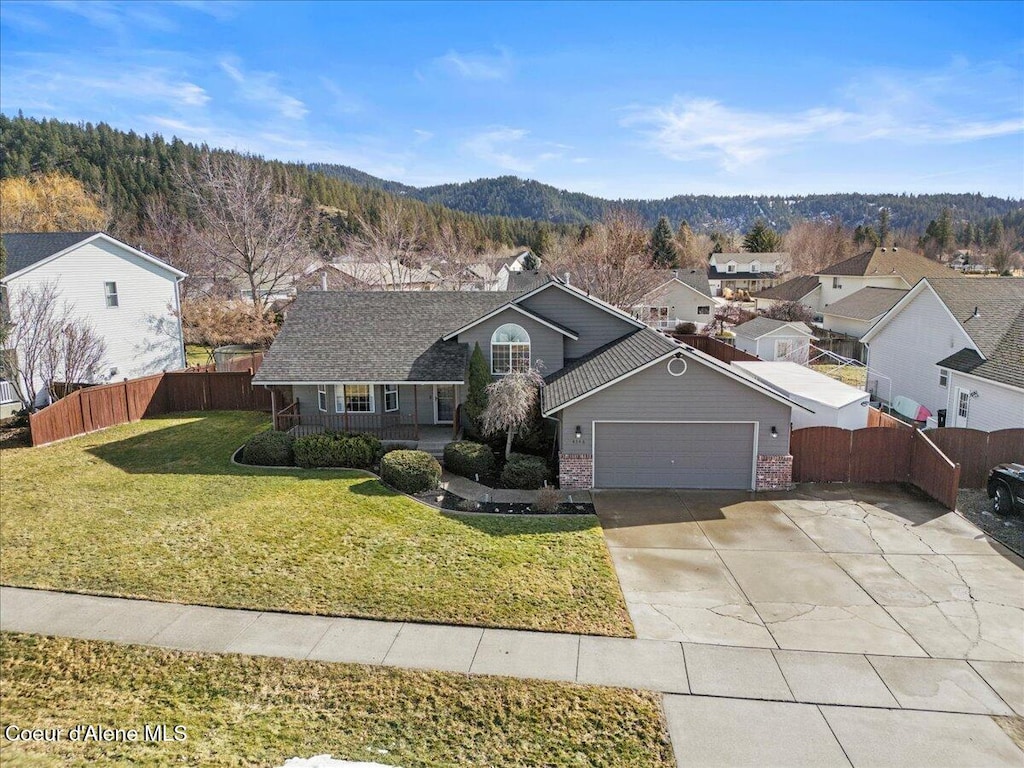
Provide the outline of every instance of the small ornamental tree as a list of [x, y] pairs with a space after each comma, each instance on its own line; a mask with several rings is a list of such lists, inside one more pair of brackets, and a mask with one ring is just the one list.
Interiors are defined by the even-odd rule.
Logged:
[[532, 423], [534, 412], [539, 396], [539, 388], [543, 381], [539, 372], [533, 369], [510, 373], [487, 387], [488, 403], [482, 414], [482, 427], [485, 435], [495, 435], [505, 431], [506, 437], [505, 457], [509, 457], [512, 451], [512, 445], [515, 434], [523, 431]]
[[795, 301], [779, 301], [774, 303], [764, 311], [763, 316], [772, 319], [787, 321], [798, 321], [808, 323], [813, 322], [813, 314], [807, 306]]
[[487, 361], [478, 343], [476, 343], [470, 358], [468, 370], [468, 389], [466, 399], [463, 408], [469, 423], [470, 431], [475, 435], [480, 435], [482, 427], [481, 422], [482, 415], [488, 403], [488, 387], [492, 382], [492, 378]]

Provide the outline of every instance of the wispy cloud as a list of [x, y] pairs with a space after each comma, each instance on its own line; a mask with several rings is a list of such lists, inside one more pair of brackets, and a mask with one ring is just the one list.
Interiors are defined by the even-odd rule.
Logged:
[[467, 80], [479, 81], [502, 80], [507, 78], [511, 75], [513, 68], [512, 60], [507, 50], [501, 48], [498, 54], [462, 53], [450, 49], [445, 55], [435, 59], [435, 63], [444, 71]]
[[433, 132], [421, 129], [412, 129], [415, 136], [414, 143], [417, 144], [422, 144], [431, 140], [434, 136]]
[[884, 140], [920, 144], [963, 143], [1024, 133], [1024, 112], [1011, 95], [1016, 91], [1012, 74], [999, 66], [972, 66], [959, 59], [949, 67], [935, 72], [913, 74], [887, 71], [868, 73], [840, 91], [843, 103], [790, 112], [749, 110], [708, 98], [673, 98], [668, 104], [630, 108], [620, 124], [640, 131], [651, 147], [674, 160], [712, 159], [728, 171], [736, 171], [771, 156], [788, 152], [799, 145], [815, 142], [850, 144]]
[[552, 142], [529, 140], [529, 131], [524, 129], [499, 126], [485, 130], [472, 136], [461, 144], [463, 149], [478, 159], [498, 168], [519, 173], [529, 173], [535, 171], [538, 166], [562, 159], [569, 146]]
[[333, 102], [333, 110], [338, 113], [343, 114], [355, 114], [363, 111], [364, 107], [361, 101], [357, 98], [337, 85], [333, 80], [324, 76], [320, 76], [320, 82], [324, 89], [332, 96]]
[[243, 70], [241, 62], [237, 57], [225, 56], [219, 62], [221, 68], [237, 86], [239, 96], [244, 100], [262, 105], [289, 119], [300, 120], [305, 117], [309, 110], [302, 101], [284, 92], [278, 85], [278, 75], [270, 72], [247, 72]]

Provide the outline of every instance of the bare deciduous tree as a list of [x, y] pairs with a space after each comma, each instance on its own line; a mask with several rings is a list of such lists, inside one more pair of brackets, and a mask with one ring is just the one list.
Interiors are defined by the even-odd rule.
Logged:
[[795, 223], [785, 237], [785, 248], [791, 255], [791, 271], [797, 275], [814, 274], [826, 267], [850, 257], [854, 249], [852, 235], [840, 222], [813, 221], [800, 221]]
[[463, 290], [466, 286], [479, 283], [481, 279], [470, 274], [469, 270], [475, 262], [472, 252], [465, 244], [457, 231], [451, 224], [446, 222], [440, 228], [429, 244], [429, 250], [434, 266], [438, 271], [445, 287], [454, 290]]
[[186, 343], [214, 347], [229, 344], [242, 344], [260, 347], [268, 347], [277, 334], [278, 326], [268, 313], [256, 314], [252, 311], [216, 298], [205, 297], [182, 300], [181, 319]]
[[611, 215], [600, 225], [594, 228], [591, 235], [582, 241], [568, 242], [558, 253], [559, 261], [551, 265], [552, 271], [559, 275], [568, 271], [573, 285], [613, 305], [625, 308], [631, 307], [658, 283], [658, 275], [652, 268], [647, 250], [648, 233], [637, 215], [630, 212], [618, 212]]
[[33, 408], [44, 390], [56, 398], [54, 383], [61, 382], [71, 384], [95, 380], [106, 355], [105, 345], [86, 321], [75, 316], [73, 306], [61, 300], [57, 282], [52, 281], [13, 292], [10, 298], [10, 321], [7, 345], [14, 353], [7, 357], [6, 366], [19, 398], [26, 408]]
[[775, 301], [764, 311], [763, 316], [772, 319], [781, 320], [789, 322], [796, 321], [808, 323], [813, 322], [813, 312], [806, 306], [796, 301]]
[[181, 284], [181, 294], [184, 299], [202, 295], [217, 281], [218, 273], [227, 271], [225, 267], [212, 257], [200, 238], [195, 225], [186, 218], [175, 213], [163, 196], [147, 199], [144, 213], [145, 221], [140, 236], [140, 244], [145, 250], [188, 274]]
[[196, 238], [206, 257], [232, 271], [247, 282], [256, 314], [262, 314], [266, 308], [265, 297], [281, 288], [291, 276], [301, 271], [311, 257], [312, 231], [316, 221], [313, 212], [288, 188], [276, 189], [268, 167], [245, 155], [204, 153], [195, 167], [187, 167], [178, 175], [181, 185], [198, 215], [200, 223]]
[[539, 395], [539, 388], [543, 382], [541, 375], [537, 370], [532, 369], [510, 373], [487, 387], [488, 402], [481, 415], [481, 425], [485, 435], [496, 435], [502, 432], [506, 432], [506, 444], [505, 453], [506, 459], [511, 453], [514, 435], [527, 429], [532, 421]]
[[345, 238], [345, 245], [348, 251], [358, 259], [351, 267], [353, 276], [372, 287], [396, 290], [404, 290], [410, 286], [412, 277], [420, 269], [419, 258], [423, 240], [422, 223], [407, 211], [400, 201], [387, 201], [371, 215], [356, 215], [357, 232]]

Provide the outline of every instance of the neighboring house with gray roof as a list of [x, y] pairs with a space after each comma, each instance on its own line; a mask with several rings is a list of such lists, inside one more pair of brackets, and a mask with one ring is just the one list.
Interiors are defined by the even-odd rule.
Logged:
[[[60, 302], [69, 304], [75, 316], [88, 322], [103, 342], [106, 349], [100, 371], [89, 381], [73, 383], [96, 384], [183, 368], [185, 364], [183, 337], [179, 315], [179, 283], [187, 275], [162, 261], [101, 232], [58, 232], [54, 233], [9, 233], [2, 236], [7, 258], [7, 272], [0, 280], [12, 313], [16, 314], [20, 295], [27, 290], [38, 290], [45, 284], [56, 285]], [[0, 381], [1, 413], [10, 410], [16, 387], [7, 379]], [[24, 354], [15, 349], [3, 351], [24, 360]], [[36, 376], [37, 389], [44, 390], [47, 383]]]
[[890, 309], [907, 293], [907, 289], [876, 287], [866, 287], [829, 305], [822, 310], [823, 326], [827, 329], [859, 339]]
[[273, 389], [277, 428], [367, 431], [387, 438], [416, 442], [441, 429], [450, 435], [457, 432], [467, 387], [467, 366], [472, 349], [479, 344], [495, 378], [528, 366], [539, 367], [545, 377], [540, 403], [542, 416], [556, 422], [561, 487], [693, 487], [754, 489], [784, 486], [790, 482], [789, 432], [793, 402], [712, 357], [662, 336], [633, 317], [557, 279], [549, 279], [525, 292], [315, 292], [299, 294], [253, 382]]
[[758, 292], [751, 296], [755, 303], [755, 308], [758, 312], [769, 309], [777, 303], [796, 302], [805, 306], [812, 311], [815, 316], [819, 314], [821, 286], [819, 278], [814, 275], [799, 276]]
[[1024, 427], [1024, 278], [987, 278], [953, 277], [922, 279], [871, 328], [861, 340], [868, 346], [868, 386], [878, 399], [891, 403], [896, 396], [907, 397], [928, 409], [938, 423], [940, 411], [945, 413], [944, 426], [967, 427], [987, 431]]
[[736, 347], [765, 361], [783, 361], [806, 364], [810, 355], [810, 344], [814, 339], [814, 331], [803, 322], [778, 320], [765, 317], [757, 317], [733, 328]]
[[706, 271], [693, 269], [676, 269], [672, 270], [652, 270], [648, 280], [654, 287], [642, 296], [630, 309], [633, 316], [645, 322], [652, 328], [671, 330], [681, 323], [692, 322], [700, 327], [711, 322], [716, 304], [711, 292]]

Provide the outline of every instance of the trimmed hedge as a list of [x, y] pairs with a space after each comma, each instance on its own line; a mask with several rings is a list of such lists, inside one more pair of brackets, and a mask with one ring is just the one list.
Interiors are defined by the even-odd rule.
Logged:
[[319, 433], [296, 438], [293, 446], [295, 463], [302, 468], [338, 467], [368, 469], [372, 467], [382, 453], [381, 441], [372, 435], [343, 433]]
[[295, 439], [292, 435], [280, 431], [269, 430], [255, 435], [247, 441], [242, 450], [242, 462], [246, 464], [265, 466], [293, 466], [295, 462], [293, 447]]
[[397, 450], [386, 453], [381, 461], [381, 477], [384, 482], [405, 493], [413, 494], [438, 488], [441, 477], [441, 467], [435, 458], [426, 452], [415, 450]]
[[465, 440], [448, 443], [444, 449], [444, 466], [451, 472], [474, 480], [478, 477], [484, 479], [493, 476], [496, 464], [494, 454], [491, 448], [487, 445]]
[[542, 488], [549, 477], [549, 470], [546, 462], [539, 457], [523, 454], [513, 453], [509, 457], [501, 473], [500, 480], [502, 487], [509, 488], [531, 490]]

